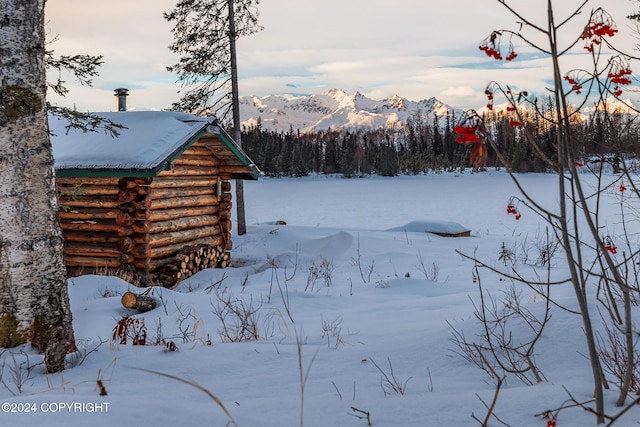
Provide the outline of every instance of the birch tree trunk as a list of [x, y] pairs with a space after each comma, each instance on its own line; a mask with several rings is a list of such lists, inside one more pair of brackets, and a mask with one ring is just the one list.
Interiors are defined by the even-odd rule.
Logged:
[[11, 347], [27, 342], [45, 353], [45, 366], [48, 372], [58, 372], [64, 369], [65, 356], [75, 348], [64, 261], [62, 232], [59, 224], [53, 160], [50, 142], [45, 98], [46, 94], [44, 20], [44, 0], [0, 0], [0, 325], [0, 347]]

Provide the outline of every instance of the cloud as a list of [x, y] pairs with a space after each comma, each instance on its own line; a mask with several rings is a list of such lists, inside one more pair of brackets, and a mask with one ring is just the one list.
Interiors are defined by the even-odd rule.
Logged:
[[[474, 0], [460, 0], [453, 2], [402, 1], [392, 4], [379, 0], [326, 0], [319, 2], [292, 0], [270, 0], [259, 3], [260, 21], [263, 31], [238, 41], [240, 94], [262, 96], [302, 88], [314, 94], [338, 87], [349, 92], [357, 90], [379, 99], [396, 94], [414, 100], [436, 97], [456, 107], [476, 107], [484, 104], [484, 87], [493, 80], [542, 94], [549, 83], [551, 67], [547, 57], [516, 37], [512, 39], [519, 56], [512, 64], [491, 60], [476, 48], [493, 28], [518, 28], [517, 19], [497, 2], [478, 2]], [[166, 48], [172, 42], [171, 26], [161, 15], [175, 6], [175, 0], [112, 0], [106, 3], [100, 0], [66, 0], [62, 2], [47, 2], [46, 10], [51, 34], [61, 36], [52, 48], [64, 54], [87, 53], [104, 56], [105, 63], [93, 89], [79, 86], [69, 81], [72, 91], [68, 98], [54, 100], [65, 105], [75, 105], [80, 109], [112, 109], [112, 87], [126, 86], [133, 89], [129, 100], [141, 108], [164, 108], [177, 99], [180, 88], [177, 77], [165, 70], [179, 58]], [[541, 26], [546, 26], [545, 1], [510, 2], [519, 12]], [[593, 0], [588, 8], [604, 6], [614, 15], [622, 32], [628, 32], [623, 17], [634, 10], [632, 2], [609, 2]], [[589, 66], [589, 58], [578, 44], [575, 54], [567, 55], [561, 62], [564, 69]], [[579, 33], [588, 17], [588, 9], [567, 27], [570, 34]], [[556, 3], [558, 20], [567, 18], [575, 2]], [[529, 26], [524, 26], [521, 32], [542, 45], [546, 39]], [[631, 49], [636, 41], [632, 36], [617, 39]]]
[[441, 91], [441, 94], [444, 96], [453, 98], [472, 97], [477, 94], [477, 89], [473, 87], [469, 86], [456, 86], [454, 87], [449, 87]]

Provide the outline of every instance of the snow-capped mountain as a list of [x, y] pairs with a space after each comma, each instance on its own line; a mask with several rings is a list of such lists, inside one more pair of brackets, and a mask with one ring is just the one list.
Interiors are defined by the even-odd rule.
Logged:
[[600, 104], [596, 106], [589, 107], [583, 108], [583, 112], [586, 116], [591, 115], [597, 111], [603, 111], [605, 107], [609, 113], [615, 113], [629, 115], [637, 115], [638, 111], [633, 102], [629, 99], [619, 100], [613, 97], [609, 97], [604, 104]]
[[[618, 99], [614, 97], [609, 97], [602, 103], [595, 105], [588, 105], [582, 108], [580, 112], [576, 115], [575, 119], [581, 122], [590, 120], [595, 113], [604, 111], [604, 108], [610, 114], [616, 114], [630, 116], [638, 116], [638, 108], [631, 99]], [[477, 113], [481, 116], [487, 115], [492, 112], [498, 114], [506, 115], [511, 104], [505, 102], [500, 104], [494, 104], [491, 110], [485, 106], [477, 109]], [[533, 107], [529, 104], [523, 103], [519, 108], [523, 111], [534, 113]]]
[[371, 99], [358, 92], [351, 95], [342, 90], [332, 89], [323, 94], [301, 96], [289, 95], [271, 95], [260, 98], [255, 96], [240, 97], [240, 112], [243, 126], [250, 127], [256, 125], [259, 120], [263, 129], [287, 131], [291, 128], [305, 132], [310, 132], [329, 129], [346, 129], [391, 127], [396, 123], [403, 123], [414, 114], [420, 113], [424, 119], [431, 123], [434, 113], [439, 116], [454, 115], [459, 116], [463, 114], [461, 110], [453, 108], [433, 98], [417, 101], [411, 101], [396, 95], [380, 101]]

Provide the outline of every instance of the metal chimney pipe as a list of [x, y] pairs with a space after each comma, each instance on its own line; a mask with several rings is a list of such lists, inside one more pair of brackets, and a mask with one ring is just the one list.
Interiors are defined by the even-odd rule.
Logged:
[[125, 88], [116, 88], [118, 89], [114, 89], [115, 95], [113, 95], [117, 97], [117, 111], [125, 111], [127, 110], [126, 103], [126, 98], [128, 95], [129, 90]]

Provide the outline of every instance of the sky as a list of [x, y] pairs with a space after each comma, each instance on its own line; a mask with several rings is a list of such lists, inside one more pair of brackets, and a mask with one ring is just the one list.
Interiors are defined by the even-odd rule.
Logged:
[[[259, 6], [261, 31], [238, 41], [239, 92], [241, 96], [280, 94], [315, 94], [338, 88], [350, 93], [358, 91], [373, 99], [382, 99], [395, 95], [416, 101], [434, 97], [457, 108], [476, 108], [485, 104], [484, 89], [491, 80], [536, 93], [544, 93], [550, 72], [549, 60], [526, 44], [513, 39], [518, 58], [510, 62], [492, 60], [478, 50], [479, 43], [495, 29], [517, 30], [519, 20], [496, 0], [466, 0], [446, 1], [400, 0], [393, 2], [374, 0], [325, 0], [321, 2], [294, 0], [262, 0]], [[72, 90], [63, 100], [52, 95], [49, 100], [59, 105], [74, 106], [81, 111], [113, 111], [116, 107], [113, 89], [120, 87], [130, 88], [128, 107], [136, 109], [164, 109], [179, 98], [180, 85], [175, 75], [165, 70], [179, 59], [167, 49], [172, 40], [171, 24], [164, 20], [163, 13], [175, 6], [175, 0], [102, 1], [94, 0], [59, 0], [47, 2], [46, 16], [51, 48], [59, 54], [88, 54], [104, 56], [104, 64], [92, 87], [79, 87], [70, 76], [63, 76]], [[633, 51], [638, 40], [625, 16], [638, 10], [638, 0], [593, 0], [587, 4], [583, 14], [565, 26], [559, 40], [570, 42], [580, 33], [591, 10], [603, 5], [611, 13], [620, 30], [616, 41], [622, 46]], [[526, 2], [510, 1], [517, 12], [538, 25], [545, 26], [547, 0], [535, 0]], [[554, 2], [557, 22], [563, 20], [581, 1], [559, 1]], [[579, 46], [564, 62], [567, 69], [588, 64], [584, 49]], [[537, 41], [541, 40], [529, 26], [522, 31]]]

